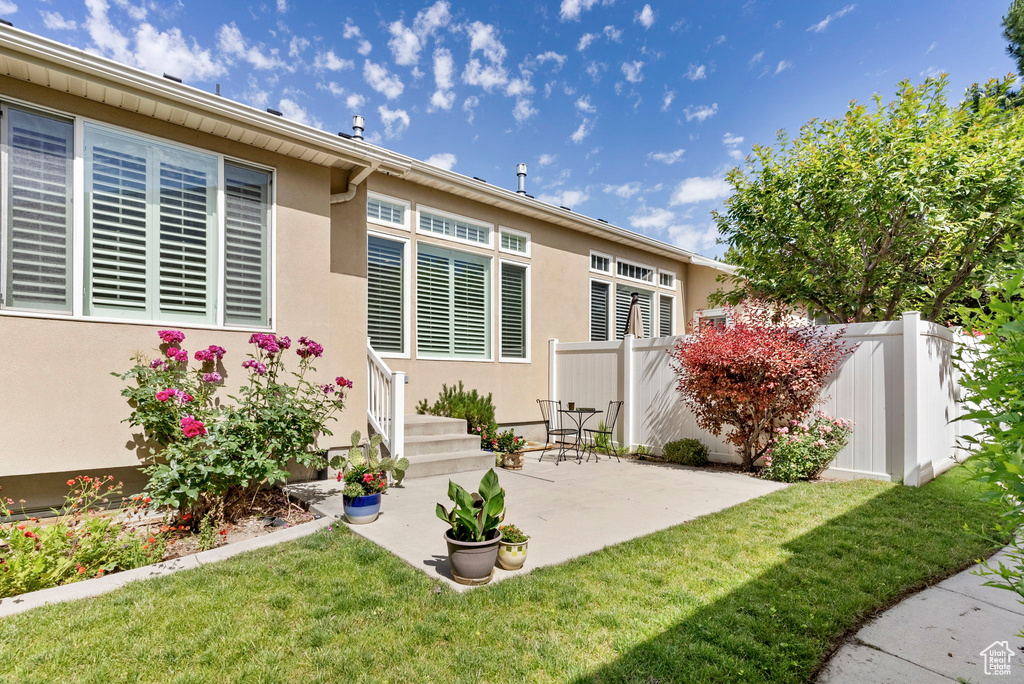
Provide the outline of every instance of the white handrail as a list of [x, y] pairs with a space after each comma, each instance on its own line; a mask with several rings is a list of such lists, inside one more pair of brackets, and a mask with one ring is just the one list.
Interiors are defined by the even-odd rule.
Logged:
[[382, 437], [382, 443], [392, 457], [400, 457], [404, 449], [404, 409], [405, 373], [400, 371], [392, 371], [372, 347], [368, 337], [367, 344], [367, 414], [369, 426]]

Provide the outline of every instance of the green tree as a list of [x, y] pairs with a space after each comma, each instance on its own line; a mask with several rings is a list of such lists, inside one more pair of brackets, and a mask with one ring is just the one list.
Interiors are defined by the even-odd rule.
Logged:
[[1003, 35], [1008, 44], [1006, 49], [1008, 54], [1016, 61], [1018, 74], [1024, 74], [1024, 0], [1013, 0], [1008, 8], [1007, 13], [1002, 19]]
[[[719, 230], [730, 247], [728, 260], [739, 267], [736, 277], [754, 289], [789, 303], [805, 305], [813, 315], [825, 316], [834, 322], [888, 320], [905, 310], [918, 309], [927, 320], [945, 322], [974, 287], [982, 287], [1016, 258], [1021, 244], [1020, 223], [1024, 209], [1024, 112], [1005, 108], [1005, 95], [1013, 87], [1013, 77], [987, 83], [970, 104], [951, 106], [945, 97], [946, 79], [942, 77], [917, 86], [905, 81], [899, 84], [896, 98], [887, 104], [876, 94], [873, 108], [852, 101], [844, 117], [807, 122], [793, 141], [780, 131], [777, 147], [755, 146], [745, 168], [734, 168], [727, 177], [734, 189], [722, 212], [714, 213]], [[733, 299], [743, 292], [719, 294], [720, 299]]]

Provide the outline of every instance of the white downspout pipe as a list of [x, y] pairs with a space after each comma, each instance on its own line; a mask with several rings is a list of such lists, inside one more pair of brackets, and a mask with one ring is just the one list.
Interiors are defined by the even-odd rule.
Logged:
[[329, 201], [332, 205], [349, 201], [354, 198], [359, 184], [361, 183], [380, 166], [381, 160], [372, 160], [369, 166], [362, 168], [354, 177], [350, 177], [347, 190], [345, 192], [332, 194]]

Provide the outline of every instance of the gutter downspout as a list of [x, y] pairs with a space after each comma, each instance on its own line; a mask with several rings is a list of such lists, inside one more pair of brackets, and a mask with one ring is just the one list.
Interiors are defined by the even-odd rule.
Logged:
[[349, 201], [353, 199], [356, 193], [359, 184], [361, 183], [380, 166], [381, 160], [375, 160], [371, 161], [369, 166], [365, 167], [357, 174], [349, 179], [348, 183], [348, 187], [345, 192], [332, 194], [329, 201], [332, 205]]

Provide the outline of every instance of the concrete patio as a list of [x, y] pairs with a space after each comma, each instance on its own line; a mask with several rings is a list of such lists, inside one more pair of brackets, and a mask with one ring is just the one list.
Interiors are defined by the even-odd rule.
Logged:
[[[542, 463], [535, 455], [527, 454], [522, 472], [495, 469], [506, 492], [506, 523], [514, 523], [531, 537], [526, 567], [513, 573], [496, 568], [493, 582], [542, 566], [560, 563], [611, 545], [658, 531], [732, 506], [782, 488], [782, 484], [756, 479], [742, 474], [664, 464], [602, 458], [600, 462], [563, 462], [556, 466], [551, 452]], [[435, 503], [448, 504], [447, 491], [449, 477], [470, 491], [475, 491], [486, 469], [455, 474], [412, 479], [384, 494], [381, 516], [371, 524], [350, 526], [354, 532], [382, 546], [415, 567], [461, 591], [468, 588], [451, 580], [443, 535], [446, 525], [435, 516]], [[310, 503], [312, 509], [326, 516], [343, 518], [341, 486], [330, 480], [290, 485], [289, 491]]]

